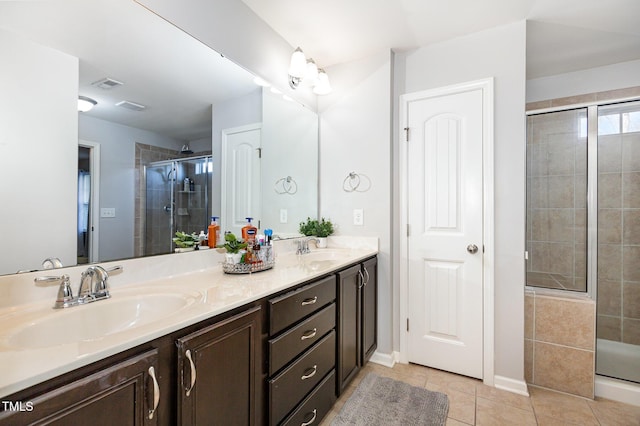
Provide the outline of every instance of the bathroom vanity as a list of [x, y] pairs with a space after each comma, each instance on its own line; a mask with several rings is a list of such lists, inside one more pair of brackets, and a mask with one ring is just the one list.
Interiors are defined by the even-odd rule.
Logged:
[[[48, 365], [30, 377], [13, 376], [4, 380], [2, 400], [12, 403], [0, 412], [0, 425], [22, 425], [44, 420], [44, 424], [205, 425], [318, 424], [354, 375], [376, 348], [377, 262], [375, 249], [318, 249], [307, 255], [284, 254], [279, 256], [275, 267], [270, 271], [240, 276], [222, 274], [221, 266], [143, 284], [142, 288], [147, 292], [167, 293], [176, 287], [201, 296], [179, 312], [138, 327], [85, 342], [72, 342], [52, 347], [15, 348], [5, 344], [0, 350], [0, 362], [22, 360], [25, 364], [49, 353]], [[113, 301], [135, 290], [136, 285], [112, 289]], [[105, 301], [73, 309], [93, 309]], [[28, 375], [29, 367], [17, 365], [23, 376]]]

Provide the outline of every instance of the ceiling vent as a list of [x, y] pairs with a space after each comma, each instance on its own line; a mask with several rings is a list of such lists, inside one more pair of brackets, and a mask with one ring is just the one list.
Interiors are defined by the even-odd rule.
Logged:
[[105, 78], [100, 80], [99, 80], [92, 83], [92, 85], [100, 88], [105, 90], [109, 90], [122, 85], [125, 84], [121, 82], [110, 78]]
[[117, 106], [134, 111], [142, 111], [148, 108], [144, 105], [139, 104], [124, 100], [126, 101], [121, 101], [115, 104]]

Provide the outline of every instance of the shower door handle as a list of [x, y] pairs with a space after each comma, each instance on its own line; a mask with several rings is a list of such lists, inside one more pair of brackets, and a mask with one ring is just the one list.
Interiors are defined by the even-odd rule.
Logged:
[[478, 248], [477, 245], [473, 244], [469, 244], [466, 249], [470, 254], [474, 254], [478, 252]]

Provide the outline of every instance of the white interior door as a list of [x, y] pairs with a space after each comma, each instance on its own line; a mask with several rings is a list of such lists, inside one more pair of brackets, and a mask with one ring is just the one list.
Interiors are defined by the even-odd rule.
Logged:
[[241, 234], [241, 229], [246, 223], [246, 217], [253, 217], [255, 226], [259, 226], [261, 203], [260, 167], [261, 147], [261, 130], [258, 124], [240, 128], [223, 130], [221, 184], [222, 184], [221, 214], [221, 229], [232, 232], [239, 238]]
[[408, 324], [407, 353], [408, 361], [477, 378], [483, 377], [483, 89], [471, 88], [456, 93], [426, 97], [408, 103], [406, 112], [408, 133], [406, 194], [408, 234], [407, 241], [407, 300]]

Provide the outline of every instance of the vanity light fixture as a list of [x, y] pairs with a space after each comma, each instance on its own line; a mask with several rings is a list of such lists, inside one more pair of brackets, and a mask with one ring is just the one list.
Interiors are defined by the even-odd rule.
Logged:
[[318, 68], [315, 62], [312, 58], [307, 59], [300, 47], [297, 47], [292, 54], [288, 74], [289, 86], [295, 90], [301, 85], [303, 81], [307, 82], [314, 88], [313, 92], [318, 95], [325, 95], [331, 92], [331, 87], [329, 83], [328, 77], [325, 71]]
[[79, 96], [78, 99], [77, 103], [77, 107], [79, 112], [87, 112], [91, 110], [96, 104], [97, 106], [97, 101], [88, 97], [83, 96]]

